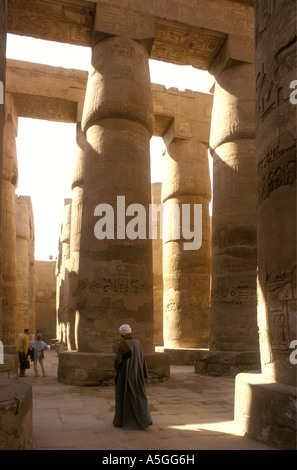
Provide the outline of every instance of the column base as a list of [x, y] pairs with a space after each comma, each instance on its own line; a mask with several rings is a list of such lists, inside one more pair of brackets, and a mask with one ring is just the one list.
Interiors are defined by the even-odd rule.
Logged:
[[[114, 385], [115, 375], [113, 360], [114, 354], [95, 353], [71, 351], [64, 351], [59, 353], [58, 380], [62, 383], [73, 385], [85, 386], [100, 385]], [[157, 383], [162, 382], [170, 377], [170, 365], [168, 355], [155, 352], [145, 354], [149, 373], [149, 377], [146, 383]]]
[[195, 372], [202, 375], [235, 377], [238, 373], [261, 370], [260, 353], [259, 351], [228, 351], [204, 350], [201, 349], [197, 355], [194, 366], [195, 368]]
[[195, 348], [169, 348], [162, 346], [156, 346], [154, 351], [161, 353], [166, 353], [169, 358], [170, 364], [175, 365], [194, 365], [197, 360], [199, 360], [200, 354], [202, 352], [208, 351], [207, 349]]
[[265, 379], [261, 373], [238, 374], [235, 381], [235, 421], [237, 426], [244, 435], [255, 440], [262, 442], [279, 449], [297, 450], [297, 422], [296, 409], [297, 405], [296, 394], [296, 387], [270, 381]]

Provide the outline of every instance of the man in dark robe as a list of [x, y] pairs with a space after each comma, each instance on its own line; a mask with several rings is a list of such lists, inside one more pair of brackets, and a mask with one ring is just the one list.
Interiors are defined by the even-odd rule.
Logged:
[[152, 424], [150, 413], [148, 409], [148, 403], [146, 395], [145, 378], [148, 378], [148, 371], [145, 357], [142, 346], [139, 340], [133, 338], [131, 329], [129, 325], [125, 324], [120, 327], [119, 332], [121, 338], [117, 345], [117, 349], [114, 358], [114, 365], [116, 370], [115, 391], [115, 413], [113, 423], [114, 426], [121, 427], [126, 430], [130, 430], [145, 429]]

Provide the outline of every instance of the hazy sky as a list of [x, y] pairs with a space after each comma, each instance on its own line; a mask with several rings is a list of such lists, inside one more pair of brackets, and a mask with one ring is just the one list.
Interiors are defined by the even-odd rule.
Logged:
[[[67, 124], [23, 118], [19, 118], [17, 143], [19, 174], [19, 183], [16, 191], [18, 195], [31, 195], [33, 205], [35, 225], [35, 257], [39, 260], [48, 260], [50, 256], [56, 257], [57, 253], [63, 206], [65, 198], [71, 198], [70, 178], [75, 151], [76, 129], [75, 124]], [[89, 70], [91, 54], [90, 48], [81, 47], [13, 35], [9, 34], [7, 42], [7, 58], [84, 70]], [[175, 87], [182, 91], [186, 89], [208, 93], [207, 80], [207, 74], [191, 67], [174, 65], [150, 60], [151, 82], [164, 85], [168, 88]], [[162, 181], [161, 139], [151, 138], [151, 177], [153, 182]]]

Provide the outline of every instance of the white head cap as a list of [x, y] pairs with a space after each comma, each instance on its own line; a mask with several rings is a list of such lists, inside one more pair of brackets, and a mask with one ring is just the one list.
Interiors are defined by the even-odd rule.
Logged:
[[127, 324], [123, 324], [119, 329], [119, 333], [122, 335], [126, 335], [131, 333], [132, 332], [131, 327]]

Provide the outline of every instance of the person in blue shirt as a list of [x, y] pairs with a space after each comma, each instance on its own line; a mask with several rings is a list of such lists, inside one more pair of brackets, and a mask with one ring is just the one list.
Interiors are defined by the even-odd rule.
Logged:
[[44, 365], [44, 351], [48, 349], [48, 345], [43, 341], [42, 340], [42, 336], [41, 334], [37, 334], [36, 340], [32, 342], [30, 348], [33, 352], [33, 356], [34, 366], [35, 377], [39, 377], [38, 370], [38, 361], [40, 365], [43, 375], [43, 377], [46, 377], [46, 373]]

